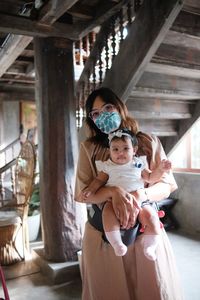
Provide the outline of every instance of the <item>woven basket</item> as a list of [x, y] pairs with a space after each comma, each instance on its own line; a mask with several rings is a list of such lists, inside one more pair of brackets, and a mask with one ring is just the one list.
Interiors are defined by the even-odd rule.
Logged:
[[4, 265], [9, 265], [17, 262], [21, 260], [18, 254], [15, 249], [15, 237], [18, 229], [18, 225], [14, 224], [11, 224], [11, 225], [0, 227], [0, 264], [6, 266]]

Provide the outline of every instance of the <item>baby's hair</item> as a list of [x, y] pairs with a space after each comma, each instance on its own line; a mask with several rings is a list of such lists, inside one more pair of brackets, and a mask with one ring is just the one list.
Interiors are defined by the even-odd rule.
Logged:
[[130, 138], [132, 143], [133, 147], [138, 146], [138, 141], [135, 134], [131, 131], [126, 128], [122, 128], [124, 129], [117, 130], [110, 134], [109, 135], [110, 145], [113, 140], [115, 140], [120, 139], [124, 141], [128, 138]]

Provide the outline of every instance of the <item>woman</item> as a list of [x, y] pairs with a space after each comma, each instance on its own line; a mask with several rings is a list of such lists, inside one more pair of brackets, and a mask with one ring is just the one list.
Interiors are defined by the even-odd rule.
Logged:
[[[128, 250], [126, 255], [122, 257], [115, 256], [113, 249], [104, 239], [102, 234], [101, 211], [102, 204], [106, 201], [111, 201], [115, 212], [118, 217], [122, 227], [128, 229], [135, 224], [138, 213], [138, 209], [135, 203], [148, 200], [153, 201], [158, 201], [169, 196], [169, 194], [177, 188], [177, 186], [172, 174], [165, 174], [158, 183], [137, 191], [132, 195], [119, 187], [101, 187], [96, 194], [87, 198], [87, 202], [93, 204], [93, 209], [90, 215], [89, 220], [86, 224], [82, 252], [82, 273], [83, 287], [82, 300], [181, 300], [182, 298], [173, 254], [166, 234], [163, 228], [161, 242], [157, 249], [157, 257], [156, 261], [148, 260], [143, 254], [141, 242], [141, 236], [138, 236], [135, 242], [128, 246]], [[88, 126], [90, 136], [86, 141], [81, 144], [77, 170], [76, 191], [76, 200], [80, 201], [79, 197], [80, 191], [87, 187], [96, 175], [95, 160], [107, 160], [109, 156], [108, 139], [108, 134], [113, 131], [119, 128], [127, 128], [137, 134], [138, 142], [138, 156], [146, 155], [150, 170], [154, 170], [161, 160], [167, 158], [158, 139], [154, 136], [149, 136], [138, 131], [137, 122], [128, 116], [127, 109], [123, 102], [108, 88], [101, 88], [92, 92], [89, 96], [86, 102], [86, 123]]]

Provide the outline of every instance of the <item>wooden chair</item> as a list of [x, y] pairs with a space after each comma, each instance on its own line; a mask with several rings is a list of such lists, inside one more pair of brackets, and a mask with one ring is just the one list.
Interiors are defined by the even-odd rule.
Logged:
[[[29, 206], [29, 201], [32, 191], [34, 180], [35, 169], [36, 161], [36, 154], [35, 147], [30, 141], [26, 141], [22, 146], [18, 157], [16, 161], [14, 181], [14, 192], [12, 201], [7, 201], [7, 204], [0, 208], [0, 265], [8, 265], [24, 259], [26, 258], [26, 254], [29, 253], [29, 243], [27, 223], [28, 210]], [[22, 242], [22, 246], [20, 251], [17, 243], [18, 239]]]

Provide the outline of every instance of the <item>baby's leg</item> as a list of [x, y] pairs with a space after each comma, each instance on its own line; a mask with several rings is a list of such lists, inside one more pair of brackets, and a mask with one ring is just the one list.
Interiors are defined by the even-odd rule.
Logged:
[[160, 235], [159, 235], [161, 230], [160, 227], [160, 222], [156, 211], [149, 205], [145, 205], [141, 210], [139, 216], [140, 221], [145, 228], [143, 236], [142, 235], [142, 240], [143, 250], [146, 257], [151, 260], [156, 260], [156, 249], [159, 243], [160, 239]]
[[145, 205], [140, 211], [139, 215], [139, 219], [145, 229], [145, 234], [154, 234], [152, 235], [160, 234], [160, 221], [157, 213], [154, 208], [150, 205]]
[[105, 233], [107, 239], [110, 243], [114, 249], [116, 255], [118, 256], [122, 256], [126, 254], [127, 250], [127, 249], [126, 245], [124, 245], [121, 238], [120, 229], [120, 225], [118, 220], [114, 212], [111, 202], [107, 202], [104, 206], [102, 215], [103, 225]]

